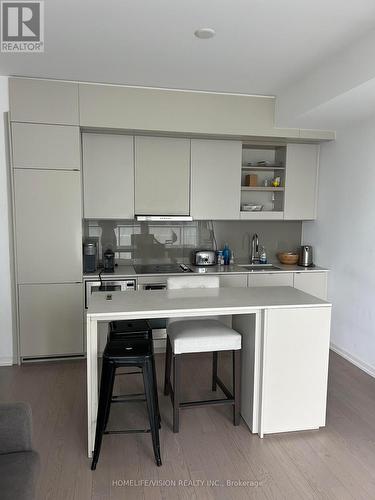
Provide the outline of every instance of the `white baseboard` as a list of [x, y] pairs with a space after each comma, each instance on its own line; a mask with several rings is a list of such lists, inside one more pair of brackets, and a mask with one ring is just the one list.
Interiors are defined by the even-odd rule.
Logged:
[[365, 362], [343, 349], [332, 343], [330, 345], [330, 349], [332, 350], [339, 355], [371, 376], [375, 378], [375, 366], [369, 364]]
[[13, 365], [13, 357], [0, 357], [0, 366], [9, 366]]

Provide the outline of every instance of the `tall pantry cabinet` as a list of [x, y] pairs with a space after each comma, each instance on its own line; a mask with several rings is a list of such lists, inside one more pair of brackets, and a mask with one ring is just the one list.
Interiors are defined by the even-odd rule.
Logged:
[[[16, 256], [16, 273], [18, 301], [19, 355], [23, 359], [42, 357], [50, 357], [83, 353], [83, 325], [82, 248], [81, 165], [80, 130], [78, 126], [78, 104], [74, 109], [75, 84], [55, 83], [50, 91], [57, 93], [63, 101], [66, 93], [70, 104], [69, 110], [62, 105], [43, 108], [35, 106], [35, 96], [44, 93], [43, 82], [36, 82], [24, 89], [19, 80], [13, 80], [10, 87], [11, 109], [12, 165], [14, 200], [14, 236]], [[24, 106], [12, 106], [12, 98], [18, 104], [21, 91], [25, 102]]]

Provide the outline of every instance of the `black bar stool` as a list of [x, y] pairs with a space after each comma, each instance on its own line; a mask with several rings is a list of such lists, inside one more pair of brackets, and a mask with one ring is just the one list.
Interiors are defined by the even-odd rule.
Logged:
[[[151, 349], [154, 355], [153, 346], [152, 329], [148, 320], [142, 319], [135, 320], [125, 320], [111, 321], [109, 324], [108, 340], [111, 341], [116, 340], [141, 339], [146, 339], [150, 341]], [[161, 420], [158, 401], [157, 386], [157, 379], [154, 356], [152, 356], [152, 367], [154, 375], [155, 385], [155, 396], [157, 413], [159, 421], [159, 429], [161, 426]], [[142, 373], [137, 371], [135, 372], [120, 373], [117, 375], [132, 375]], [[118, 398], [116, 395], [114, 398]]]
[[127, 320], [111, 321], [109, 324], [109, 332], [108, 336], [109, 340], [126, 340], [132, 338], [140, 338], [152, 340], [152, 330], [148, 321], [141, 319], [136, 320]]
[[[98, 410], [96, 432], [93, 458], [91, 469], [95, 471], [99, 456], [102, 442], [103, 434], [120, 433], [151, 432], [156, 465], [161, 466], [161, 461], [159, 435], [159, 418], [157, 410], [157, 401], [155, 398], [156, 391], [155, 386], [156, 382], [154, 377], [152, 343], [148, 339], [134, 338], [126, 340], [113, 340], [108, 342], [103, 354], [103, 362], [100, 389]], [[136, 367], [140, 368], [143, 375], [145, 394], [144, 394], [147, 404], [150, 425], [150, 429], [140, 429], [116, 431], [106, 430], [110, 411], [111, 402], [114, 402], [112, 395], [116, 370], [122, 367]], [[118, 402], [126, 402], [139, 400], [140, 399], [132, 397], [122, 397], [121, 401], [115, 400]]]

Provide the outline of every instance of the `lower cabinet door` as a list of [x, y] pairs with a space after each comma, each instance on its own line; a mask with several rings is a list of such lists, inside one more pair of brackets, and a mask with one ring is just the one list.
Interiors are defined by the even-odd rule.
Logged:
[[71, 283], [67, 284], [35, 284], [19, 286], [19, 312], [20, 354], [22, 358], [44, 357], [51, 356], [60, 356], [83, 353], [83, 289], [81, 283]]
[[331, 307], [305, 308], [292, 309], [273, 309], [265, 312], [265, 324], [263, 362], [263, 373], [261, 421], [261, 428], [265, 434], [312, 429], [316, 429], [325, 425], [329, 350]]
[[327, 300], [327, 273], [323, 272], [297, 272], [294, 276], [294, 287], [302, 291], [315, 296], [323, 300]]

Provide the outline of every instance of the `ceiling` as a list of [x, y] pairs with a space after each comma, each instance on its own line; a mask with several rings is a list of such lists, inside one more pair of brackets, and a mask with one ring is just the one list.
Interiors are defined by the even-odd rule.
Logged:
[[[375, 0], [344, 1], [340, 0], [220, 0], [91, 0], [45, 0], [45, 52], [41, 54], [0, 54], [0, 74], [161, 87], [261, 94], [274, 94], [306, 75], [324, 59], [344, 48], [375, 26]], [[199, 27], [213, 27], [217, 34], [213, 39], [199, 40], [192, 34]]]

